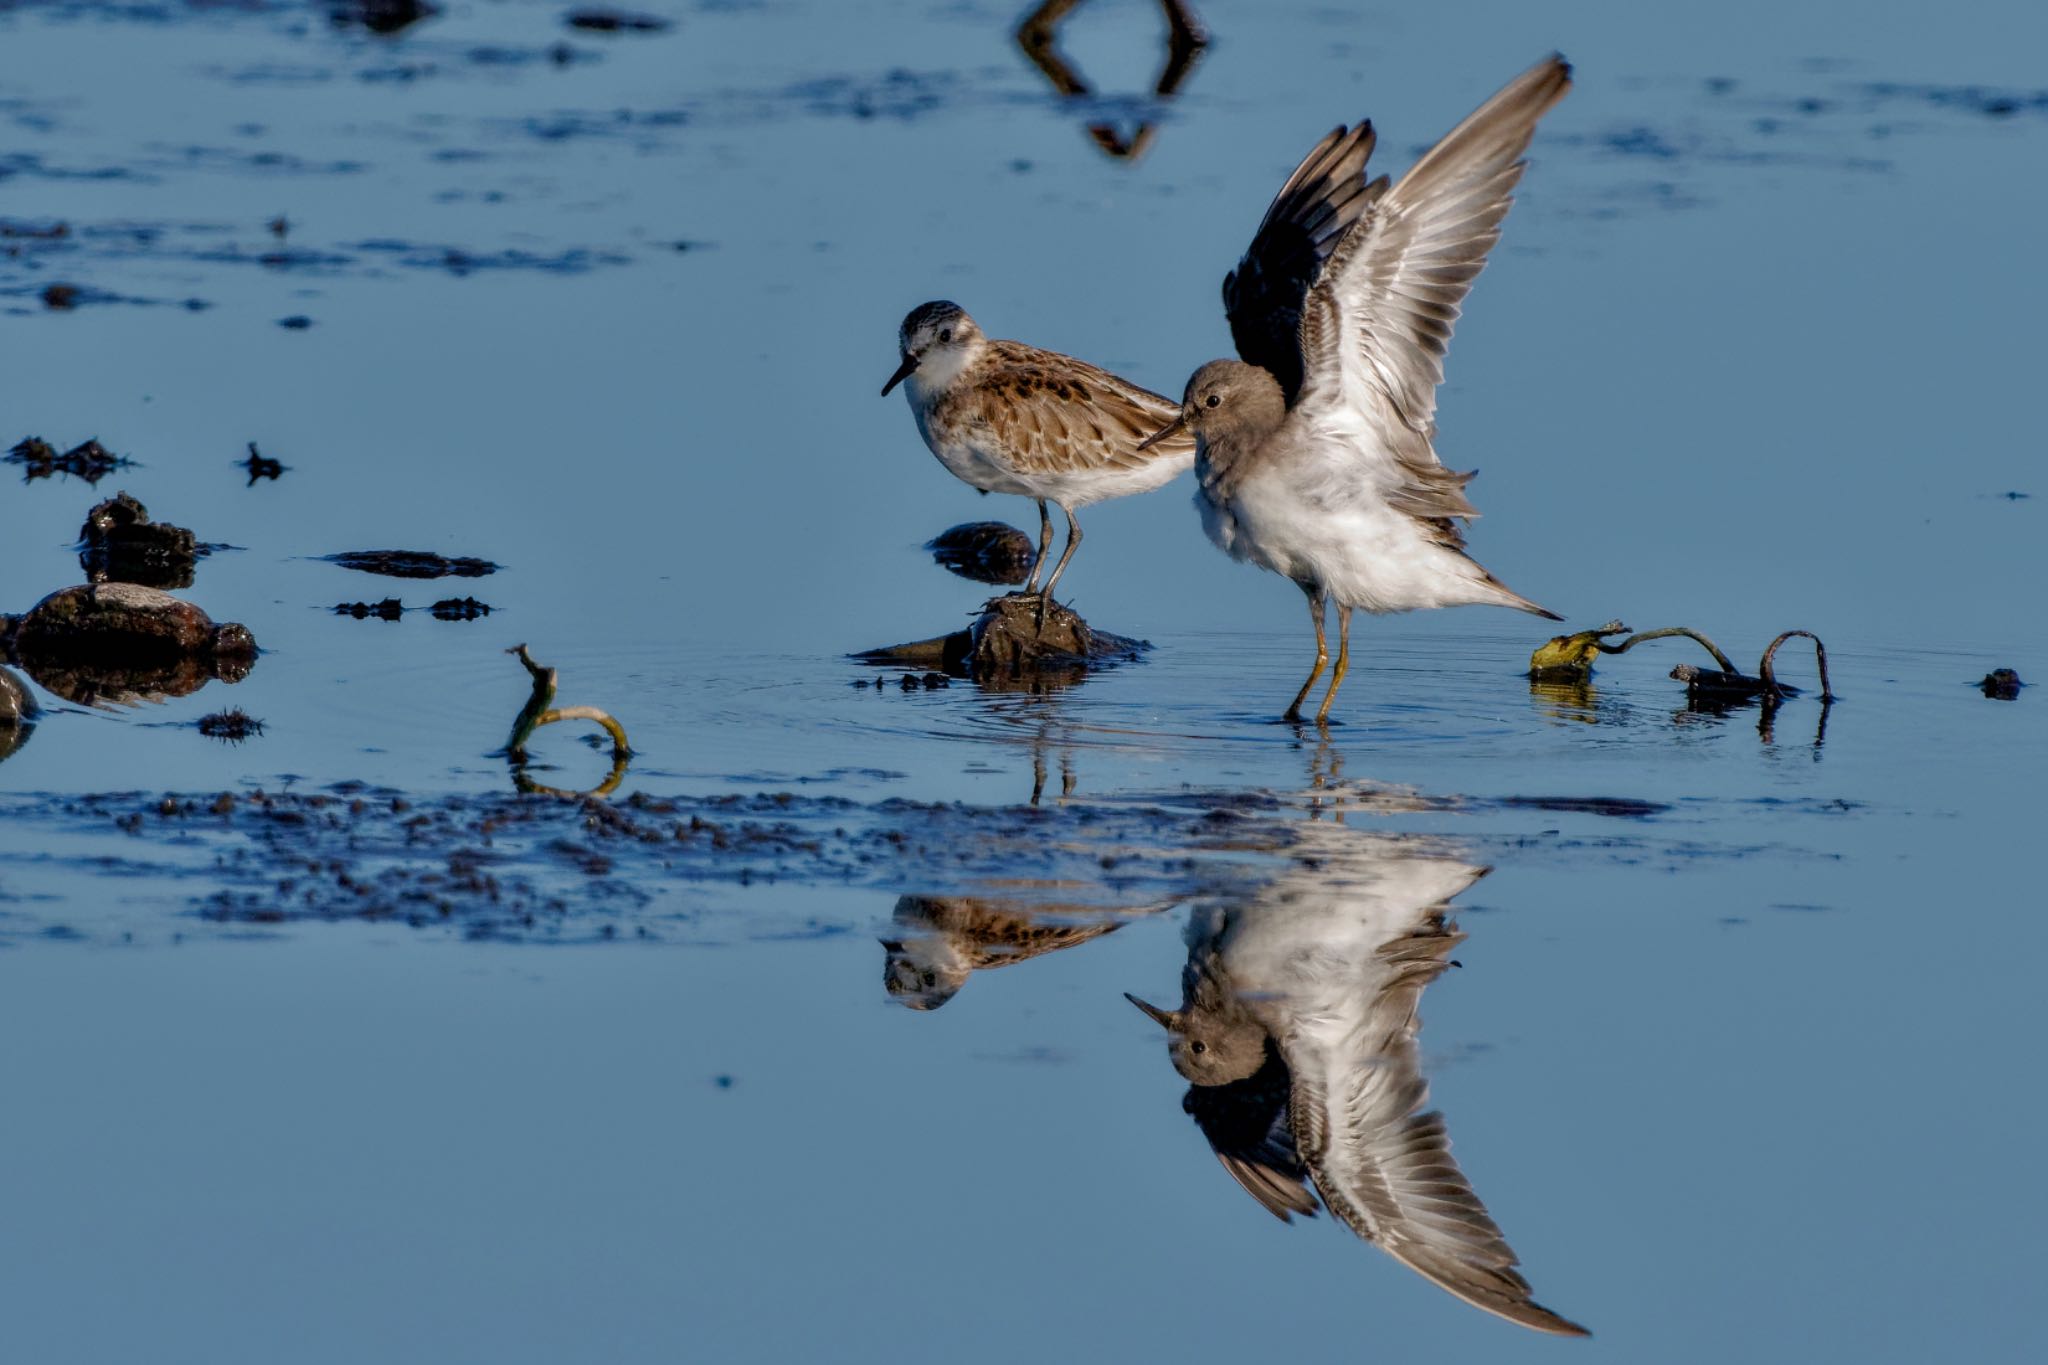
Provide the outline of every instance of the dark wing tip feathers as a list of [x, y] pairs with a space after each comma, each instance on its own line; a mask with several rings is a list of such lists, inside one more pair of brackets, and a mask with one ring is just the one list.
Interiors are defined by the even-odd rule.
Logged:
[[1349, 127], [1339, 126], [1324, 136], [1297, 165], [1273, 199], [1237, 268], [1226, 275], [1222, 295], [1233, 338], [1242, 359], [1272, 372], [1291, 400], [1300, 387], [1299, 317], [1308, 292], [1337, 245], [1366, 212], [1378, 194], [1364, 173], [1377, 139], [1370, 119]]

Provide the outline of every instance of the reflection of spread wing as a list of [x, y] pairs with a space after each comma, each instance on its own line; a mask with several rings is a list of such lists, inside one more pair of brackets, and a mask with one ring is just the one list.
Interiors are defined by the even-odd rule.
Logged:
[[1416, 1009], [1422, 989], [1444, 970], [1446, 952], [1463, 937], [1438, 923], [1426, 930], [1388, 942], [1378, 954], [1392, 975], [1361, 1015], [1307, 1017], [1283, 1044], [1295, 1081], [1290, 1103], [1296, 1145], [1327, 1208], [1355, 1232], [1466, 1302], [1524, 1326], [1559, 1335], [1587, 1335], [1586, 1330], [1532, 1301], [1530, 1286], [1516, 1270], [1518, 1260], [1452, 1157], [1442, 1117], [1418, 1112], [1428, 1096], [1418, 1059]]
[[1300, 388], [1303, 371], [1299, 331], [1304, 300], [1336, 246], [1371, 204], [1365, 170], [1376, 139], [1369, 121], [1332, 131], [1304, 158], [1275, 197], [1237, 268], [1225, 277], [1223, 299], [1236, 348], [1244, 361], [1268, 370], [1280, 382], [1290, 405]]
[[1243, 1189], [1284, 1223], [1294, 1214], [1313, 1217], [1317, 1201], [1307, 1188], [1307, 1173], [1297, 1157], [1288, 1117], [1289, 1079], [1284, 1065], [1269, 1043], [1267, 1061], [1255, 1075], [1223, 1085], [1189, 1087], [1182, 1108], [1192, 1116], [1222, 1164]]

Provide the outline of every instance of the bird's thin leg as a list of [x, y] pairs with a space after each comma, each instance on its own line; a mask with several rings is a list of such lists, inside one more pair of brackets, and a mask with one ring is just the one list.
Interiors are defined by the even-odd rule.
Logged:
[[1041, 519], [1041, 534], [1039, 540], [1037, 555], [1028, 578], [1021, 591], [1021, 595], [1030, 596], [1035, 594], [1038, 580], [1050, 551], [1053, 534], [1053, 525], [1044, 499], [1037, 499], [1036, 503]]
[[1332, 702], [1348, 671], [1348, 643], [1352, 607], [1340, 602], [1338, 608], [1340, 631], [1340, 648], [1329, 688], [1318, 711], [1316, 719], [1319, 725], [1324, 724]]
[[1320, 676], [1328, 660], [1325, 627], [1325, 598], [1322, 590], [1305, 586], [1303, 590], [1308, 600], [1317, 640], [1317, 653], [1312, 671], [1283, 717], [1286, 721], [1299, 721], [1301, 717], [1301, 705]]
[[1071, 509], [1062, 504], [1061, 509], [1066, 515], [1068, 526], [1068, 538], [1062, 553], [1045, 586], [1040, 606], [1039, 623], [1042, 627], [1048, 610], [1053, 601], [1055, 587], [1073, 555], [1082, 538], [1082, 533]]

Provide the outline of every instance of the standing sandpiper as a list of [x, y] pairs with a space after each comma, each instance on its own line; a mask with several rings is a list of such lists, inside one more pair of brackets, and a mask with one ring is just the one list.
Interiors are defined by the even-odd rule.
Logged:
[[1418, 1047], [1420, 995], [1447, 967], [1449, 951], [1465, 937], [1448, 921], [1448, 903], [1487, 871], [1413, 836], [1362, 835], [1338, 825], [1307, 825], [1291, 871], [1238, 901], [1197, 908], [1187, 926], [1182, 1008], [1169, 1011], [1126, 997], [1168, 1030], [1170, 1059], [1190, 1085], [1182, 1101], [1228, 1173], [1263, 1207], [1285, 1222], [1323, 1206], [1352, 1231], [1467, 1303], [1538, 1332], [1585, 1336], [1586, 1329], [1534, 1301], [1515, 1254], [1452, 1156], [1443, 1117], [1423, 1110], [1428, 1091]]
[[1069, 539], [1042, 592], [1041, 615], [1082, 536], [1073, 511], [1091, 503], [1159, 488], [1189, 467], [1194, 458], [1195, 437], [1181, 432], [1141, 447], [1141, 441], [1177, 413], [1174, 402], [1075, 358], [1011, 341], [987, 339], [970, 316], [954, 302], [934, 300], [915, 309], [904, 319], [899, 332], [900, 365], [881, 390], [884, 396], [902, 382], [920, 433], [933, 453], [956, 477], [984, 492], [1019, 494], [1036, 500], [1041, 520], [1038, 560], [1022, 593], [1033, 595], [1054, 534], [1046, 503], [1057, 504], [1066, 515]]
[[1324, 623], [1327, 601], [1337, 603], [1341, 641], [1334, 673], [1316, 718], [1323, 723], [1347, 671], [1350, 616], [1355, 607], [1376, 613], [1487, 603], [1562, 619], [1512, 591], [1466, 554], [1457, 520], [1478, 514], [1462, 491], [1472, 474], [1447, 471], [1433, 448], [1436, 390], [1459, 307], [1498, 238], [1538, 120], [1570, 89], [1570, 66], [1556, 55], [1515, 79], [1424, 154], [1397, 184], [1365, 173], [1376, 135], [1368, 121], [1327, 135], [1292, 174], [1272, 203], [1238, 269], [1226, 278], [1223, 295], [1240, 361], [1216, 360], [1194, 372], [1178, 415], [1152, 439], [1167, 445], [1192, 430], [1198, 435], [1196, 502], [1208, 537], [1227, 554], [1291, 578], [1309, 598], [1318, 644], [1314, 668], [1285, 716], [1293, 721], [1328, 660]]

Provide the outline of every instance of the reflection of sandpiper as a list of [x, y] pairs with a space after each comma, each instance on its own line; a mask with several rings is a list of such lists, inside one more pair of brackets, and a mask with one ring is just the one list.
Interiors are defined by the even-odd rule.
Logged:
[[1037, 560], [1023, 593], [1033, 595], [1054, 534], [1046, 503], [1057, 504], [1068, 518], [1068, 541], [1042, 592], [1040, 619], [1082, 536], [1073, 510], [1091, 503], [1159, 488], [1190, 466], [1194, 451], [1193, 436], [1171, 436], [1140, 451], [1140, 441], [1178, 411], [1172, 401], [1077, 359], [1016, 342], [988, 339], [960, 305], [941, 300], [926, 303], [908, 313], [899, 330], [900, 365], [881, 390], [884, 395], [902, 383], [920, 433], [933, 453], [956, 477], [982, 491], [1024, 495], [1036, 501], [1042, 522]]
[[[1057, 28], [1084, 0], [1045, 0], [1020, 23], [1015, 36], [1022, 50], [1062, 96], [1086, 102], [1096, 93], [1057, 47]], [[1155, 84], [1153, 93], [1161, 102], [1171, 98], [1186, 80], [1209, 41], [1198, 17], [1183, 0], [1159, 0], [1168, 24], [1166, 62]], [[1157, 132], [1153, 120], [1146, 117], [1126, 139], [1111, 122], [1099, 119], [1087, 125], [1089, 136], [1106, 155], [1119, 160], [1135, 160], [1149, 147]]]
[[1285, 715], [1294, 720], [1328, 660], [1324, 620], [1329, 600], [1337, 604], [1341, 647], [1317, 720], [1323, 721], [1348, 668], [1349, 617], [1356, 607], [1377, 613], [1473, 604], [1505, 606], [1558, 618], [1512, 591], [1467, 554], [1457, 520], [1477, 515], [1463, 491], [1471, 476], [1446, 470], [1434, 450], [1436, 389], [1459, 306], [1500, 234], [1537, 122], [1570, 89], [1569, 65], [1555, 56], [1518, 77], [1425, 153], [1398, 183], [1366, 177], [1375, 135], [1369, 122], [1328, 134], [1285, 182], [1223, 294], [1240, 360], [1211, 361], [1189, 379], [1180, 413], [1152, 439], [1176, 441], [1190, 428], [1199, 435], [1197, 504], [1208, 536], [1224, 552], [1292, 579], [1308, 597], [1319, 645], [1313, 670]]
[[1533, 1302], [1515, 1255], [1453, 1159], [1443, 1117], [1420, 1111], [1428, 1095], [1418, 1056], [1419, 997], [1444, 970], [1448, 951], [1465, 937], [1447, 922], [1448, 902], [1487, 872], [1426, 843], [1315, 824], [1306, 826], [1293, 870], [1241, 902], [1199, 908], [1189, 922], [1182, 1008], [1171, 1012], [1128, 998], [1169, 1032], [1172, 1063], [1191, 1084], [1183, 1102], [1227, 1170], [1258, 1203], [1283, 1220], [1313, 1213], [1317, 1200], [1353, 1231], [1464, 1301], [1524, 1326], [1559, 1335], [1585, 1335], [1585, 1329]]
[[911, 1009], [935, 1010], [952, 998], [975, 971], [991, 969], [1081, 944], [1111, 932], [1138, 917], [1169, 908], [1173, 901], [1122, 909], [1037, 902], [1020, 898], [904, 895], [895, 903], [893, 936], [881, 940], [887, 954], [883, 981], [890, 996]]

